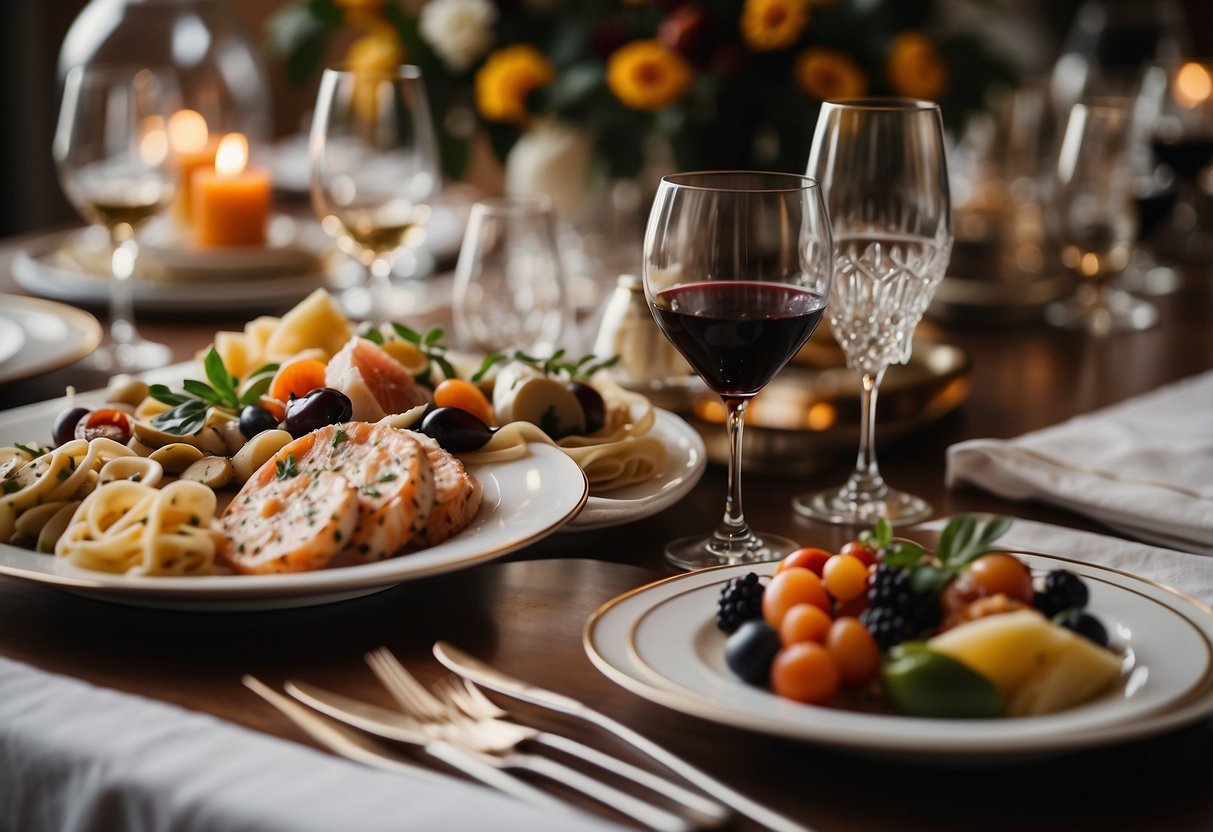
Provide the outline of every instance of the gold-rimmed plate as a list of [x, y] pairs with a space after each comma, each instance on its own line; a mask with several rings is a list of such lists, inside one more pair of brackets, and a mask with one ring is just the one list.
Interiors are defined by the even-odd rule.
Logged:
[[[108, 601], [141, 606], [202, 611], [228, 611], [300, 607], [339, 601], [370, 594], [407, 581], [465, 568], [503, 556], [551, 534], [579, 512], [588, 496], [588, 483], [580, 468], [565, 453], [545, 445], [531, 445], [525, 457], [505, 462], [468, 466], [483, 487], [483, 503], [470, 527], [444, 543], [379, 562], [310, 572], [273, 575], [220, 575], [181, 577], [127, 576], [84, 570], [54, 556], [0, 544], [0, 574], [47, 585]], [[32, 405], [0, 414], [0, 446], [47, 438], [54, 418], [67, 403], [63, 399]], [[75, 400], [85, 405], [101, 403], [100, 394], [87, 394]]]
[[724, 638], [713, 622], [717, 594], [726, 580], [751, 570], [771, 574], [776, 564], [704, 570], [652, 584], [611, 601], [592, 616], [585, 629], [584, 644], [591, 661], [609, 678], [640, 696], [679, 711], [721, 723], [782, 737], [880, 754], [980, 757], [1051, 753], [1133, 739], [1181, 726], [1213, 711], [1213, 617], [1204, 605], [1165, 587], [1117, 571], [1053, 556], [1019, 553], [1036, 572], [1065, 567], [1084, 576], [1091, 590], [1091, 610], [1102, 619], [1125, 658], [1120, 681], [1110, 692], [1085, 705], [1045, 716], [976, 720], [926, 719], [805, 705], [778, 697], [765, 689], [747, 685], [728, 672], [723, 659]]

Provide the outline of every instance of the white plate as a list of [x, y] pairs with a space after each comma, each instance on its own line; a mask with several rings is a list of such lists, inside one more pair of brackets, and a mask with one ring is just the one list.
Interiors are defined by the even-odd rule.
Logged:
[[706, 454], [703, 441], [698, 432], [677, 415], [661, 409], [655, 409], [655, 422], [651, 434], [667, 447], [668, 457], [666, 468], [650, 480], [610, 492], [605, 496], [590, 496], [580, 514], [563, 529], [569, 532], [578, 532], [625, 524], [651, 516], [669, 507], [684, 497], [696, 484], [702, 476], [706, 466]]
[[802, 705], [742, 682], [729, 672], [723, 661], [724, 636], [713, 623], [717, 594], [726, 579], [752, 571], [770, 575], [776, 564], [709, 569], [661, 581], [615, 599], [593, 614], [584, 631], [584, 645], [594, 665], [618, 684], [652, 701], [705, 719], [787, 738], [893, 755], [990, 756], [1053, 752], [1132, 739], [1192, 722], [1213, 710], [1213, 617], [1207, 607], [1176, 592], [1120, 572], [1054, 557], [1023, 553], [1034, 570], [1066, 568], [1085, 576], [1091, 591], [1090, 609], [1107, 625], [1114, 641], [1127, 649], [1120, 685], [1091, 703], [1047, 716], [980, 720], [925, 719]]
[[17, 354], [26, 340], [26, 334], [22, 326], [6, 317], [0, 317], [0, 365]]
[[[142, 606], [205, 611], [226, 611], [298, 607], [339, 601], [376, 592], [405, 581], [460, 569], [497, 558], [545, 537], [576, 514], [586, 499], [588, 488], [584, 474], [565, 454], [549, 446], [532, 446], [527, 456], [514, 461], [468, 467], [483, 485], [483, 506], [470, 526], [454, 538], [433, 547], [376, 563], [304, 573], [268, 575], [224, 575], [185, 577], [137, 577], [88, 571], [52, 556], [0, 544], [0, 574], [23, 579], [110, 601]], [[60, 399], [12, 410], [0, 415], [0, 445], [46, 439], [53, 419], [67, 401]], [[101, 403], [102, 394], [94, 392], [76, 398], [85, 405]]]
[[[295, 256], [284, 250], [269, 248], [246, 251], [218, 252], [205, 256], [183, 249], [157, 251], [169, 266], [182, 272], [205, 271], [204, 279], [158, 282], [134, 279], [131, 285], [133, 300], [138, 310], [157, 312], [189, 311], [198, 312], [223, 312], [285, 307], [297, 302], [314, 289], [327, 284], [328, 276], [318, 269], [314, 258]], [[47, 234], [30, 241], [26, 248], [16, 254], [12, 263], [13, 278], [24, 289], [44, 297], [94, 305], [106, 305], [110, 296], [109, 277], [63, 258], [61, 249], [78, 231]], [[293, 263], [299, 267], [299, 273], [257, 276], [244, 270], [266, 267], [267, 262], [276, 267]]]
[[1, 294], [0, 299], [0, 319], [6, 326], [14, 326], [19, 329], [21, 342], [16, 353], [7, 357], [0, 369], [0, 384], [6, 383], [63, 367], [87, 356], [100, 344], [103, 330], [95, 317], [84, 311], [58, 303], [17, 295]]

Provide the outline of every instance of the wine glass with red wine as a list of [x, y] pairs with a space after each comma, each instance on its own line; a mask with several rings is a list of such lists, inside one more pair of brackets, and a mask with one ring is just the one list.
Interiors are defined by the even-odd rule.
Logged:
[[712, 534], [676, 539], [666, 546], [666, 559], [683, 569], [779, 559], [798, 545], [782, 536], [753, 533], [744, 519], [741, 494], [742, 425], [746, 406], [804, 345], [823, 316], [833, 277], [832, 239], [825, 205], [817, 182], [805, 176], [782, 173], [719, 171], [664, 176], [652, 206], [644, 242], [644, 282], [646, 297], [660, 329], [709, 387], [724, 399], [730, 447], [727, 494], [723, 519]]
[[1213, 237], [1208, 230], [1207, 220], [1201, 216], [1200, 176], [1213, 164], [1213, 61], [1185, 61], [1172, 72], [1165, 87], [1158, 114], [1153, 120], [1151, 147], [1155, 158], [1174, 173], [1177, 184], [1177, 199], [1171, 211], [1169, 227], [1163, 228], [1161, 236], [1167, 254], [1184, 261], [1203, 262], [1213, 261]]

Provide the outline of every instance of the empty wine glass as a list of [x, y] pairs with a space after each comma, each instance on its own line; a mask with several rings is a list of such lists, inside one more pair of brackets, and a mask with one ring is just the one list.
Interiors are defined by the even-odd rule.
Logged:
[[135, 66], [92, 65], [73, 68], [66, 76], [60, 113], [53, 144], [53, 152], [63, 189], [72, 203], [88, 219], [106, 227], [112, 244], [109, 343], [93, 353], [89, 360], [95, 368], [106, 371], [138, 371], [166, 365], [172, 355], [167, 346], [142, 339], [136, 330], [130, 281], [139, 252], [135, 230], [167, 207], [174, 193], [174, 179], [166, 130], [167, 118], [177, 105], [176, 81], [170, 72]]
[[325, 69], [322, 75], [309, 140], [310, 188], [314, 208], [325, 230], [337, 240], [341, 249], [359, 261], [367, 271], [367, 285], [346, 291], [342, 299], [348, 314], [382, 323], [404, 312], [395, 305], [391, 286], [392, 254], [400, 245], [419, 246], [440, 184], [438, 158], [433, 128], [421, 71], [407, 64], [389, 71]]
[[1059, 148], [1052, 204], [1054, 234], [1061, 247], [1062, 262], [1081, 280], [1072, 298], [1049, 305], [1045, 312], [1046, 320], [1053, 325], [1100, 334], [1145, 329], [1157, 322], [1157, 311], [1152, 305], [1108, 284], [1108, 279], [1124, 270], [1131, 260], [1137, 229], [1137, 214], [1134, 202], [1134, 171], [1128, 155], [1132, 109], [1124, 99], [1098, 99], [1073, 106]]
[[501, 198], [474, 203], [454, 274], [453, 311], [456, 333], [462, 346], [488, 353], [505, 348], [517, 348], [534, 355], [548, 356], [556, 350], [571, 318], [571, 304], [557, 244], [552, 206], [547, 196]]
[[821, 182], [831, 216], [836, 260], [836, 282], [828, 313], [833, 335], [846, 354], [848, 366], [859, 374], [862, 401], [860, 443], [855, 468], [844, 486], [796, 497], [792, 504], [800, 514], [825, 522], [867, 525], [880, 517], [895, 525], [915, 522], [929, 517], [933, 509], [923, 499], [890, 488], [879, 472], [874, 444], [878, 388], [888, 366], [910, 360], [913, 334], [946, 270], [953, 241], [951, 206], [940, 109], [932, 102], [895, 99], [863, 99], [823, 103], [817, 123], [807, 171]]
[[818, 184], [808, 177], [790, 174], [751, 172], [705, 172], [663, 177], [650, 213], [644, 244], [644, 283], [646, 298], [659, 327], [704, 381], [725, 402], [730, 449], [724, 517], [711, 535], [680, 538], [666, 545], [666, 559], [682, 569], [778, 559], [798, 546], [782, 536], [753, 533], [743, 517], [741, 489], [742, 421], [747, 404], [801, 348], [821, 320], [834, 274], [829, 222]]

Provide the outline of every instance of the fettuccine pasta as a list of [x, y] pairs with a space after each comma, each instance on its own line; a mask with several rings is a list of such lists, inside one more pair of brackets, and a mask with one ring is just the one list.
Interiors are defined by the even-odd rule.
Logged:
[[81, 503], [55, 547], [55, 553], [82, 568], [133, 575], [194, 575], [212, 572], [220, 536], [213, 526], [217, 501], [214, 492], [206, 486], [189, 480], [178, 480], [159, 489], [127, 480], [116, 480], [100, 486]]

